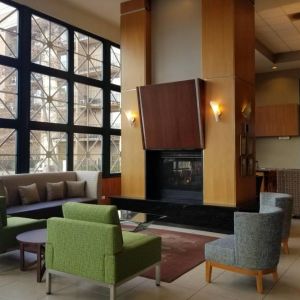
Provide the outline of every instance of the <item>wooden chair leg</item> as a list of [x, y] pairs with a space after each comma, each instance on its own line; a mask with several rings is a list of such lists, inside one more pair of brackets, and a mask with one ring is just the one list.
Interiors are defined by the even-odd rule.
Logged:
[[272, 274], [273, 278], [273, 281], [274, 283], [278, 281], [278, 274], [276, 269]]
[[207, 283], [211, 283], [212, 270], [212, 266], [210, 261], [206, 261], [206, 266], [205, 264], [206, 270], [206, 281]]
[[262, 294], [263, 292], [263, 273], [262, 271], [258, 271], [257, 275], [256, 276], [256, 280], [257, 292]]
[[283, 250], [284, 254], [289, 254], [288, 239], [282, 241]]

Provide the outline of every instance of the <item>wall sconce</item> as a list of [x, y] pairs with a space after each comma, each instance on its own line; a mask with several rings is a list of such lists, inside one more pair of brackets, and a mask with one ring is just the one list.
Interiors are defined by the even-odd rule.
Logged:
[[222, 114], [221, 107], [219, 103], [215, 101], [210, 101], [210, 105], [212, 109], [216, 122], [219, 122], [221, 114]]
[[249, 119], [251, 115], [252, 109], [251, 110], [251, 105], [250, 103], [246, 103], [242, 106], [241, 111], [241, 112], [243, 116], [245, 119]]
[[134, 127], [136, 120], [136, 114], [132, 111], [126, 111], [125, 114], [127, 118], [128, 122], [129, 122], [131, 127]]

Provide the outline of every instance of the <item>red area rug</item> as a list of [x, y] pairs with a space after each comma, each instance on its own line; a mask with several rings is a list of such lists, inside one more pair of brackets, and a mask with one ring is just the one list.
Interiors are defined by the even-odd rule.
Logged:
[[[205, 243], [215, 240], [217, 238], [200, 235], [165, 230], [153, 229], [148, 229], [140, 232], [140, 233], [157, 235], [162, 237], [162, 251], [161, 274], [161, 281], [166, 282], [171, 282], [201, 263], [205, 260], [204, 253], [204, 249]], [[154, 279], [155, 275], [154, 269], [141, 274], [144, 277]]]

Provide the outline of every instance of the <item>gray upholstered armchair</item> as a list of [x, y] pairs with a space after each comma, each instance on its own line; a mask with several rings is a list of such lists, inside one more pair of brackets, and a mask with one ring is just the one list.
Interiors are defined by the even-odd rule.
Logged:
[[280, 208], [264, 206], [259, 213], [236, 212], [234, 215], [234, 235], [233, 235], [210, 242], [205, 245], [206, 273], [206, 280], [209, 284], [211, 280], [212, 267], [218, 267], [227, 270], [237, 272], [248, 275], [256, 276], [257, 291], [263, 294], [263, 284], [262, 275], [272, 273], [275, 282], [277, 279], [277, 265], [279, 261], [283, 213]]
[[282, 240], [283, 250], [285, 254], [289, 254], [288, 242], [290, 231], [292, 215], [293, 205], [293, 200], [292, 196], [288, 194], [280, 193], [264, 192], [260, 193], [260, 208], [267, 205], [268, 206], [278, 207], [282, 209], [283, 211], [283, 219], [282, 236]]

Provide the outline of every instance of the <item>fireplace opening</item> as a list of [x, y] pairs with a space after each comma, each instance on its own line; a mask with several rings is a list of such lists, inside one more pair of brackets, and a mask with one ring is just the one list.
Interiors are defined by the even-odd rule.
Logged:
[[176, 203], [197, 204], [203, 204], [203, 163], [202, 152], [201, 150], [193, 151], [179, 151], [147, 151], [146, 156], [146, 178], [147, 182], [146, 187], [146, 192], [147, 198], [151, 199]]

